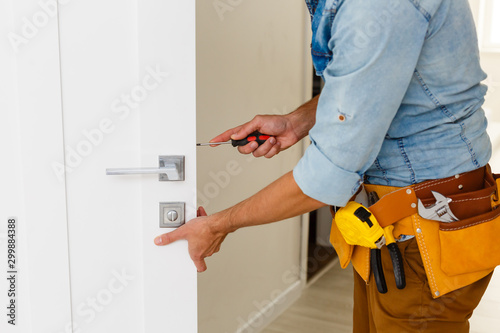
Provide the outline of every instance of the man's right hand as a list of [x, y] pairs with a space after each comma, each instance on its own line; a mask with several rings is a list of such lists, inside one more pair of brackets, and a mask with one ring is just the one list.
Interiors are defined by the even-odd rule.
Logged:
[[244, 124], [228, 130], [212, 139], [210, 142], [221, 142], [231, 140], [229, 139], [238, 140], [243, 139], [253, 132], [258, 131], [264, 134], [273, 136], [260, 146], [256, 142], [252, 142], [244, 146], [238, 147], [239, 152], [243, 154], [248, 154], [253, 153], [254, 157], [259, 157], [263, 156], [270, 159], [281, 151], [288, 148], [300, 140], [299, 134], [295, 133], [292, 122], [287, 116], [279, 115], [258, 115], [248, 122]]
[[212, 139], [210, 142], [223, 142], [231, 140], [239, 140], [243, 139], [253, 132], [258, 131], [263, 134], [273, 136], [259, 147], [257, 142], [252, 142], [242, 147], [238, 147], [239, 152], [243, 154], [248, 154], [252, 153], [256, 157], [262, 157], [271, 158], [281, 151], [290, 147], [308, 135], [309, 130], [314, 126], [319, 95], [318, 95], [291, 113], [286, 115], [259, 115], [250, 121], [237, 127], [228, 130]]

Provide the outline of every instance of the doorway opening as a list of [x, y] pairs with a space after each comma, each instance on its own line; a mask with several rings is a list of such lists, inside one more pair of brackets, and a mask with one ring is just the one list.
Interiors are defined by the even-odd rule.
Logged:
[[[330, 231], [332, 219], [329, 207], [324, 207], [309, 213], [309, 227], [308, 248], [307, 271], [307, 281], [309, 282], [327, 269], [328, 269], [330, 263], [337, 258], [337, 255], [329, 240]], [[324, 85], [323, 80], [314, 74], [314, 68], [313, 70], [313, 83], [312, 88], [313, 97], [317, 96], [321, 91]]]

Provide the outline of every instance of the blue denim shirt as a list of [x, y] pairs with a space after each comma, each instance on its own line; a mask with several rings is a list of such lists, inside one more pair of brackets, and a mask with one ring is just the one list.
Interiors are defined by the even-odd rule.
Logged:
[[305, 194], [330, 205], [344, 206], [364, 181], [374, 184], [397, 186], [405, 186], [431, 179], [437, 179], [472, 170], [487, 164], [491, 155], [491, 143], [486, 131], [487, 123], [482, 107], [487, 88], [479, 83], [487, 77], [480, 67], [477, 38], [472, 15], [467, 0], [305, 0], [311, 12], [313, 34], [312, 55], [316, 71], [324, 79], [325, 85], [319, 100], [315, 125], [310, 132], [311, 145], [294, 170], [294, 179]]

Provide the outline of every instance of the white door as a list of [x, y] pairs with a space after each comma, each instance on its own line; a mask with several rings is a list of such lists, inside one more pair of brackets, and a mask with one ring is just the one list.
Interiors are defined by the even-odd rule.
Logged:
[[[165, 213], [174, 209], [178, 214], [176, 224], [182, 217], [182, 206], [186, 222], [196, 216], [195, 96], [195, 2], [164, 0], [0, 0], [0, 144], [2, 156], [0, 166], [0, 299], [1, 309], [0, 332], [64, 333], [69, 332], [197, 332], [197, 296], [196, 269], [187, 252], [187, 242], [181, 241], [166, 247], [157, 247], [153, 241], [156, 236], [172, 229]], [[159, 156], [184, 156], [184, 180], [172, 181], [178, 172], [168, 167], [167, 181], [159, 181], [158, 174], [105, 175], [108, 168], [159, 168]], [[161, 203], [174, 203], [173, 208], [160, 209]]]

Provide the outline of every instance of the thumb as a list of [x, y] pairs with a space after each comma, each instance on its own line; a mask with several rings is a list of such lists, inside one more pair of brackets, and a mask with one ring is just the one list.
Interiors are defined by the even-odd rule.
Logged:
[[194, 260], [193, 258], [193, 261], [196, 267], [198, 272], [203, 272], [207, 270], [207, 266], [204, 259]]
[[245, 138], [252, 133], [260, 129], [262, 124], [261, 125], [260, 118], [257, 116], [252, 120], [240, 126], [240, 127], [235, 133], [231, 135], [231, 139], [236, 140], [240, 140]]
[[167, 245], [172, 243], [178, 240], [183, 239], [185, 238], [183, 234], [181, 229], [183, 229], [181, 226], [180, 228], [168, 233], [166, 233], [157, 237], [156, 237], [154, 241], [156, 245], [161, 246]]

